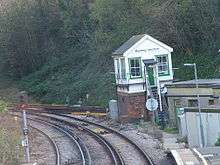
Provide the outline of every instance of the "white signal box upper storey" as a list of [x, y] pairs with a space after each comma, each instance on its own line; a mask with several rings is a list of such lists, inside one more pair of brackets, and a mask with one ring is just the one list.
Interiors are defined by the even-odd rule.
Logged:
[[[165, 84], [165, 83], [173, 81], [173, 77], [172, 62], [171, 53], [173, 52], [173, 48], [172, 48], [158, 40], [146, 34], [136, 35], [132, 37], [118, 48], [118, 49], [114, 51], [112, 56], [114, 60], [115, 75], [117, 87], [118, 91], [129, 93], [135, 93], [142, 92], [146, 91], [145, 84], [145, 75], [146, 75], [151, 86], [156, 86], [156, 81], [157, 76], [161, 84]], [[144, 65], [143, 60], [152, 60], [157, 62], [157, 64], [152, 66], [148, 67], [147, 72]]]

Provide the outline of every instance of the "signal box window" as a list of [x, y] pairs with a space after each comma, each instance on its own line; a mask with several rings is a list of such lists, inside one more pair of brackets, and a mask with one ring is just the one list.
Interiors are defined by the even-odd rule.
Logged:
[[130, 64], [130, 70], [131, 78], [140, 78], [141, 76], [141, 59], [139, 58], [134, 58], [129, 60]]
[[169, 75], [169, 69], [168, 60], [168, 56], [166, 55], [160, 55], [162, 56], [157, 56], [158, 68], [158, 73], [160, 76], [163, 75]]

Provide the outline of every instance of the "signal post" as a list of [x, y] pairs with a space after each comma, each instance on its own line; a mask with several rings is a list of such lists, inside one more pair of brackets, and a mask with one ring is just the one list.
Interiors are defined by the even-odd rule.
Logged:
[[30, 153], [29, 146], [28, 135], [29, 131], [27, 123], [26, 109], [28, 108], [28, 96], [26, 92], [24, 91], [23, 91], [19, 93], [19, 104], [18, 109], [21, 110], [22, 110], [22, 128], [23, 134], [22, 145], [25, 149], [25, 157], [26, 163], [30, 163]]

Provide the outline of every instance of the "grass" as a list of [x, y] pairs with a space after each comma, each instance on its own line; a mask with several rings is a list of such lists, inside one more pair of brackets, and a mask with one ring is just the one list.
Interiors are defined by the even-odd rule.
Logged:
[[177, 134], [178, 133], [178, 129], [174, 127], [168, 127], [163, 130], [166, 132], [172, 134]]
[[2, 114], [1, 112], [0, 117], [0, 164], [5, 165], [17, 165], [21, 164], [22, 158], [22, 148], [20, 144], [21, 136], [20, 129], [18, 126], [18, 122], [16, 125], [16, 121], [13, 118], [9, 116], [6, 113]]

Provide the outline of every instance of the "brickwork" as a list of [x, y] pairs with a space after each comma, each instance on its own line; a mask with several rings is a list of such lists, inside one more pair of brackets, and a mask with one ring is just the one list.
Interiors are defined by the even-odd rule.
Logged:
[[145, 112], [145, 93], [137, 93], [133, 94], [123, 93], [118, 93], [118, 97], [119, 111], [119, 120], [122, 122], [126, 122], [133, 121], [139, 119], [143, 117]]

